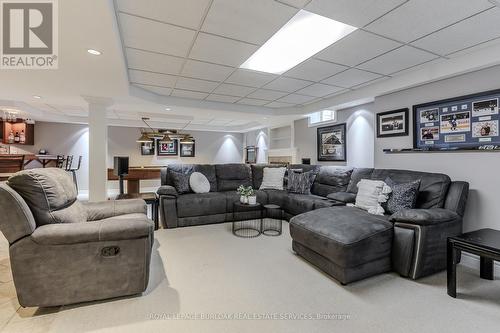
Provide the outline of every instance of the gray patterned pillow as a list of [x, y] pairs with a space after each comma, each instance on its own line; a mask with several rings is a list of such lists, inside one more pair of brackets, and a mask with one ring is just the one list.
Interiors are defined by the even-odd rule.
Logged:
[[386, 203], [384, 207], [386, 213], [393, 214], [399, 211], [406, 209], [411, 209], [415, 208], [419, 191], [420, 179], [412, 182], [399, 184], [394, 182], [391, 178], [385, 178], [385, 182], [392, 190]]
[[288, 176], [288, 181], [287, 188], [288, 192], [292, 193], [307, 194], [311, 194], [310, 190], [314, 182], [316, 175], [313, 171], [303, 173], [295, 172], [289, 169]]
[[186, 174], [178, 172], [171, 172], [170, 176], [173, 185], [176, 189], [179, 194], [192, 192], [191, 191], [189, 184], [190, 174]]

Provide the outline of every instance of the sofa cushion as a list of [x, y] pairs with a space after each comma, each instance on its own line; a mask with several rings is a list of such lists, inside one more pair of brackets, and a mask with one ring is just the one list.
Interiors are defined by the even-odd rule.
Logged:
[[220, 164], [215, 166], [217, 178], [217, 185], [218, 191], [226, 191], [235, 190], [241, 185], [248, 186], [252, 186], [252, 182], [251, 171], [250, 166], [245, 164]]
[[282, 164], [252, 164], [251, 166], [252, 180], [253, 188], [255, 189], [259, 189], [262, 183], [263, 178], [264, 168], [271, 168], [286, 167], [286, 165]]
[[316, 209], [316, 206], [321, 207], [330, 206], [334, 203], [322, 197], [313, 195], [299, 194], [293, 193], [289, 193], [283, 201], [283, 205], [282, 208], [288, 213], [292, 215], [297, 215]]
[[314, 171], [304, 172], [296, 172], [291, 169], [288, 171], [287, 190], [290, 193], [307, 194], [311, 194], [311, 187], [316, 177], [316, 173]]
[[328, 195], [327, 198], [333, 200], [344, 203], [354, 203], [356, 199], [356, 194], [347, 192], [336, 192]]
[[320, 209], [293, 217], [290, 221], [290, 232], [293, 240], [312, 250], [342, 267], [353, 267], [386, 257], [390, 256], [393, 236], [393, 224], [387, 220], [387, 216], [372, 215], [360, 209], [353, 207], [340, 206]]
[[355, 206], [359, 208], [367, 211], [371, 214], [382, 215], [384, 214], [384, 208], [380, 205], [386, 202], [388, 198], [388, 194], [390, 193], [390, 188], [383, 181], [362, 179], [358, 184], [358, 192], [356, 197]]
[[267, 195], [267, 200], [269, 204], [274, 204], [279, 206], [283, 208], [284, 206], [285, 201], [288, 197], [288, 195], [289, 195], [287, 191], [273, 190], [264, 190], [264, 191]]
[[217, 180], [216, 176], [215, 165], [197, 164], [196, 165], [190, 164], [172, 164], [168, 166], [165, 176], [164, 177], [162, 172], [162, 185], [167, 185], [174, 186], [174, 185], [170, 176], [172, 171], [189, 175], [194, 172], [199, 172], [203, 174], [208, 180], [210, 184], [210, 192], [217, 192]]
[[38, 226], [52, 223], [71, 222], [84, 222], [88, 219], [82, 212], [81, 206], [70, 207], [76, 202], [77, 194], [75, 185], [69, 173], [64, 170], [57, 168], [42, 168], [21, 171], [9, 178], [8, 185], [14, 189], [26, 202], [32, 213]]
[[170, 175], [173, 185], [178, 193], [180, 194], [192, 192], [189, 184], [190, 174], [186, 174], [181, 172], [171, 172]]
[[389, 176], [395, 183], [406, 183], [418, 180], [420, 181], [419, 193], [417, 199], [416, 208], [443, 208], [447, 192], [451, 182], [449, 176], [443, 174], [422, 172], [406, 170], [380, 169], [375, 169], [372, 174], [371, 179], [381, 180], [383, 181]]
[[224, 192], [210, 192], [208, 193], [191, 193], [180, 195], [177, 199], [177, 213], [178, 217], [188, 217], [209, 215], [226, 213], [226, 197]]
[[210, 192], [210, 184], [206, 176], [199, 172], [193, 172], [190, 176], [189, 180], [189, 184], [191, 188], [194, 193], [206, 193]]
[[267, 189], [283, 190], [284, 176], [286, 171], [286, 167], [280, 167], [278, 168], [264, 168], [263, 173], [263, 177], [260, 188], [262, 190]]
[[357, 184], [363, 179], [370, 179], [374, 169], [372, 168], [356, 168], [352, 170], [351, 178], [347, 187], [347, 192], [357, 194], [358, 188], [357, 189]]
[[407, 209], [411, 209], [415, 208], [416, 203], [418, 195], [418, 191], [420, 184], [420, 179], [412, 182], [399, 184], [394, 182], [389, 176], [384, 182], [391, 188], [391, 192], [387, 201], [383, 206], [387, 214], [393, 214], [401, 210]]
[[325, 198], [328, 194], [336, 192], [345, 192], [351, 178], [352, 169], [343, 167], [329, 166], [322, 166], [314, 183], [311, 192], [316, 195], [324, 196]]

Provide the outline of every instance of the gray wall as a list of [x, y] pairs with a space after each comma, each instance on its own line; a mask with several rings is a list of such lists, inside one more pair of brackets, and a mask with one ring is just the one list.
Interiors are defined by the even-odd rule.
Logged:
[[[295, 121], [295, 144], [297, 150], [298, 162], [303, 158], [311, 158], [311, 164], [336, 165], [346, 165], [354, 167], [373, 167], [374, 163], [374, 114], [373, 110], [375, 106], [371, 103], [352, 108], [337, 111], [338, 120], [336, 124], [347, 123], [347, 162], [317, 162], [317, 140], [316, 135], [317, 131], [317, 127], [308, 127], [308, 122], [307, 118]], [[323, 127], [328, 125], [319, 125]]]
[[[375, 139], [375, 168], [394, 168], [446, 173], [454, 180], [464, 180], [470, 183], [471, 190], [467, 208], [464, 229], [468, 231], [484, 227], [500, 228], [498, 199], [500, 195], [500, 181], [498, 176], [500, 168], [500, 153], [489, 152], [471, 153], [455, 153], [385, 154], [381, 150], [385, 148], [411, 148], [413, 143], [413, 136]], [[491, 68], [467, 74], [376, 98], [375, 103], [375, 112], [380, 112], [407, 107], [411, 110], [412, 105], [500, 88], [500, 65]]]
[[245, 133], [245, 146], [254, 146], [258, 147], [257, 163], [268, 163], [269, 135], [269, 128], [264, 128], [262, 129], [256, 130]]

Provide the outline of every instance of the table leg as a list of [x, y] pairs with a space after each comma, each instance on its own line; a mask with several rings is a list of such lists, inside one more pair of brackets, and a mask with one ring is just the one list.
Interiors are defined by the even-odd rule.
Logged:
[[451, 241], [447, 241], [447, 292], [449, 296], [456, 298], [456, 258], [457, 260], [456, 251]]
[[140, 193], [140, 180], [136, 179], [130, 179], [128, 180], [127, 181], [127, 194], [136, 194]]
[[480, 276], [482, 279], [493, 280], [494, 280], [494, 262], [492, 259], [484, 257], [480, 257]]
[[158, 223], [158, 201], [155, 201], [152, 206], [152, 215], [155, 227], [155, 230], [158, 230], [159, 226]]

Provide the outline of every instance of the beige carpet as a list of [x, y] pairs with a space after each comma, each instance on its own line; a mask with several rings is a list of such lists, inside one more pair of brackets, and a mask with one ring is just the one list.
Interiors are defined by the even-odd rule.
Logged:
[[[378, 276], [344, 287], [292, 253], [288, 225], [284, 225], [284, 234], [279, 237], [260, 237], [253, 239], [235, 238], [230, 231], [230, 224], [224, 224], [157, 231], [150, 283], [143, 296], [48, 309], [18, 308], [8, 265], [6, 242], [1, 242], [0, 251], [0, 330], [9, 332], [263, 332], [500, 332], [500, 280], [492, 281], [479, 280], [477, 271], [461, 266], [459, 270], [459, 299], [453, 299], [446, 295], [446, 275], [442, 273], [417, 281], [406, 280], [393, 273]], [[310, 319], [318, 315], [329, 316], [320, 320]], [[296, 320], [283, 320], [295, 316]]]

